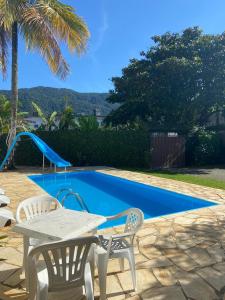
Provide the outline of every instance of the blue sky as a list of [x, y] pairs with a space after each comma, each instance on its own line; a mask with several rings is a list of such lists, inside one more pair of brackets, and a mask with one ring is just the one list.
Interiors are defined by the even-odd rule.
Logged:
[[[169, 31], [174, 32], [179, 32], [187, 27], [199, 25], [206, 33], [220, 33], [225, 31], [225, 0], [128, 0], [64, 0], [63, 2], [67, 3], [75, 7], [78, 14], [85, 20], [88, 25], [91, 35], [86, 52], [80, 57], [70, 54], [65, 48], [63, 51], [64, 55], [71, 67], [71, 73], [65, 81], [61, 81], [51, 73], [46, 65], [38, 54], [26, 52], [23, 41], [20, 39], [19, 54], [19, 87], [48, 86], [61, 88], [63, 87], [73, 89], [80, 92], [106, 92], [112, 88], [111, 77], [120, 75], [122, 68], [126, 66], [131, 58], [138, 57], [141, 50], [146, 50], [152, 45], [151, 36]], [[10, 89], [10, 71], [6, 81], [0, 80], [0, 89]]]

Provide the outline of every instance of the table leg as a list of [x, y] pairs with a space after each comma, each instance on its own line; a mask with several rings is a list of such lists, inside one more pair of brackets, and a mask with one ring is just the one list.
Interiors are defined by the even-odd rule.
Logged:
[[23, 260], [23, 266], [25, 274], [25, 283], [26, 289], [29, 293], [29, 283], [28, 266], [28, 259], [29, 243], [29, 237], [25, 236], [23, 238], [24, 251]]

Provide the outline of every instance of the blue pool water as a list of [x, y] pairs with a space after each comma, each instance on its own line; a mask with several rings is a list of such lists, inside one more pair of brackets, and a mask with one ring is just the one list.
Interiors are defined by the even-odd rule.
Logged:
[[[192, 197], [151, 186], [104, 174], [93, 171], [81, 171], [83, 172], [61, 173], [42, 175], [35, 175], [29, 176], [29, 178], [51, 195], [55, 197], [60, 189], [65, 188], [70, 188], [74, 191], [79, 193], [84, 200], [90, 211], [92, 213], [108, 216], [116, 214], [131, 207], [138, 207], [144, 212], [145, 218], [150, 218], [205, 207], [216, 205], [216, 203], [197, 198]], [[80, 206], [72, 198], [68, 198], [65, 203], [66, 207], [71, 209], [80, 210]], [[114, 225], [122, 224], [124, 220], [109, 222], [101, 227], [108, 227]]]

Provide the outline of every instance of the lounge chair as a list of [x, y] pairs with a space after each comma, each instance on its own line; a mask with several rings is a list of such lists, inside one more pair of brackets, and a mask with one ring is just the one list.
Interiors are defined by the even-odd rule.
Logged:
[[2, 194], [0, 194], [0, 206], [4, 206], [10, 204], [10, 200], [6, 195]]
[[10, 210], [4, 208], [0, 208], [0, 228], [6, 226], [6, 225], [10, 225], [12, 221], [15, 221], [13, 214]]
[[131, 208], [115, 216], [107, 217], [107, 220], [114, 220], [126, 216], [126, 222], [125, 226], [124, 233], [120, 234], [106, 235], [100, 235], [99, 238], [100, 242], [100, 246], [96, 247], [95, 252], [98, 269], [99, 282], [100, 292], [100, 300], [106, 300], [106, 291], [107, 269], [109, 259], [119, 259], [121, 271], [124, 271], [124, 259], [127, 259], [129, 263], [131, 271], [133, 286], [134, 290], [136, 290], [136, 279], [135, 260], [133, 248], [133, 244], [135, 235], [142, 225], [144, 221], [144, 217], [143, 212], [139, 209], [135, 208]]

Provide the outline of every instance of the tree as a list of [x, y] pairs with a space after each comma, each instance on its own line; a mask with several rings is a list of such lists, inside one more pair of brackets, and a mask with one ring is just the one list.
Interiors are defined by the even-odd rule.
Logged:
[[41, 130], [51, 131], [57, 128], [56, 122], [57, 112], [55, 111], [48, 115], [45, 115], [44, 113], [38, 105], [34, 102], [32, 102], [32, 104], [34, 108], [38, 114], [42, 121], [42, 125], [38, 128]]
[[[3, 95], [0, 94], [0, 134], [6, 133], [9, 131], [10, 125], [11, 106], [11, 104], [9, 100]], [[27, 112], [18, 112], [17, 119], [17, 123], [19, 128], [23, 130], [29, 130], [29, 129], [24, 118], [27, 116]]]
[[89, 34], [87, 27], [83, 20], [76, 15], [73, 8], [57, 0], [0, 0], [0, 67], [4, 77], [7, 71], [7, 55], [9, 50], [10, 42], [12, 49], [12, 61], [11, 104], [11, 122], [12, 140], [16, 134], [17, 118], [18, 96], [18, 35], [20, 34], [24, 39], [28, 50], [37, 51], [41, 54], [49, 66], [53, 73], [63, 79], [69, 74], [69, 67], [62, 55], [59, 42], [65, 42], [71, 52], [75, 50], [79, 53], [83, 51]]
[[78, 128], [81, 130], [86, 131], [97, 130], [99, 127], [99, 125], [95, 116], [80, 116], [77, 121], [76, 123]]
[[59, 127], [59, 129], [64, 130], [72, 129], [75, 128], [76, 124], [75, 124], [73, 108], [70, 106], [66, 106], [60, 118]]
[[0, 134], [2, 134], [8, 132], [10, 124], [9, 119], [10, 121], [10, 102], [5, 96], [1, 95], [0, 96]]
[[114, 90], [110, 91], [109, 102], [122, 104], [119, 108], [111, 113], [106, 119], [106, 123], [121, 124], [134, 121], [137, 117], [146, 123], [153, 130], [177, 131], [186, 133], [192, 130], [194, 126], [201, 126], [205, 125], [210, 114], [224, 107], [225, 101], [225, 33], [218, 35], [206, 35], [197, 27], [185, 29], [181, 34], [166, 33], [161, 36], [154, 36], [153, 40], [155, 44], [146, 52], [141, 53], [141, 59], [133, 59], [127, 67], [122, 70], [122, 76], [112, 78], [114, 85]]

